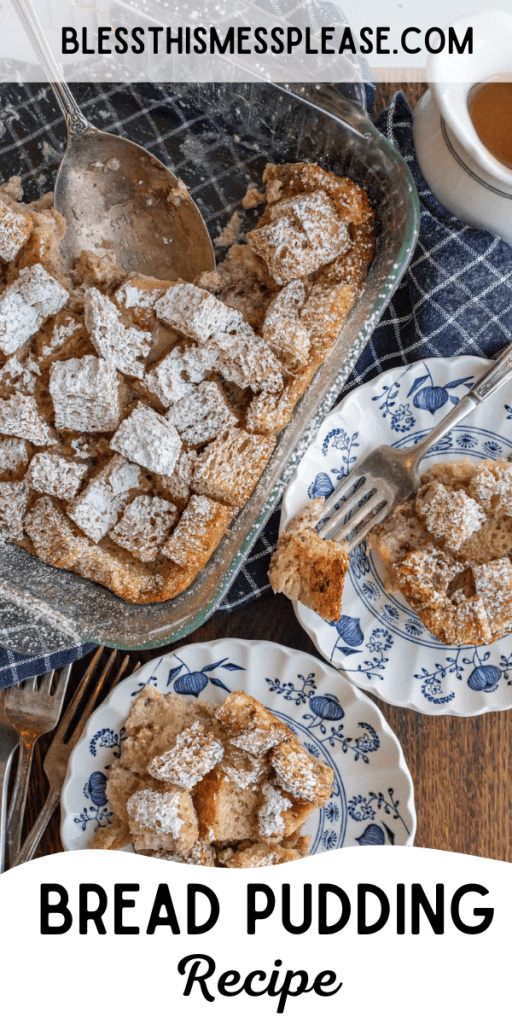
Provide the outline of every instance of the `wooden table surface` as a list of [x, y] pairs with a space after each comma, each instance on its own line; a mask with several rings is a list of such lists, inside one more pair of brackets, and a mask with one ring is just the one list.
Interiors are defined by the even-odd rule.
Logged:
[[[414, 782], [418, 823], [416, 845], [512, 861], [511, 811], [512, 783], [511, 777], [512, 713], [492, 713], [469, 719], [441, 716], [434, 718], [375, 701], [401, 742]], [[282, 596], [266, 596], [234, 612], [216, 615], [184, 642], [205, 642], [222, 637], [270, 640], [313, 654], [317, 652], [297, 621], [290, 602]], [[41, 807], [46, 791], [42, 762], [47, 744], [43, 739], [38, 746], [32, 776], [26, 823], [28, 829]], [[420, 84], [386, 83], [378, 88], [378, 109], [382, 107], [397, 88], [401, 88], [413, 104], [425, 88]], [[39, 850], [43, 854], [61, 850], [56, 813]], [[139, 659], [146, 662], [156, 655], [157, 651], [131, 655], [132, 666]], [[172, 649], [180, 644], [158, 649], [158, 654]], [[74, 670], [77, 678], [82, 667], [79, 662]]]

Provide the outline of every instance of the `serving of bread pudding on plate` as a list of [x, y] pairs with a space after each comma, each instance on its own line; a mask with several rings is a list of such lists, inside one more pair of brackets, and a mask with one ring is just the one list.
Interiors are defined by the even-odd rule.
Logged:
[[408, 501], [397, 507], [385, 521], [370, 532], [366, 543], [381, 556], [386, 571], [388, 588], [400, 591], [416, 614], [434, 636], [447, 644], [456, 646], [488, 644], [510, 632], [512, 625], [512, 464], [500, 459], [435, 464], [423, 477], [420, 488]]
[[189, 700], [177, 694], [162, 694], [155, 688], [145, 687], [134, 701], [125, 725], [125, 738], [119, 762], [110, 768], [106, 793], [115, 816], [108, 828], [98, 830], [92, 843], [95, 848], [119, 849], [132, 842], [136, 852], [184, 863], [232, 868], [268, 866], [296, 860], [308, 854], [308, 838], [301, 831], [310, 814], [328, 801], [334, 778], [332, 769], [308, 753], [295, 736], [294, 732], [255, 698], [242, 691], [231, 692], [220, 706], [198, 698]]
[[[367, 548], [376, 552], [382, 561], [384, 572], [383, 580], [386, 590], [400, 592], [419, 619], [438, 640], [453, 646], [488, 644], [512, 631], [512, 464], [502, 459], [471, 462], [467, 459], [460, 462], [438, 463], [424, 474], [418, 491], [394, 509], [383, 522], [373, 528], [366, 537]], [[284, 528], [271, 561], [269, 577], [273, 589], [301, 602], [330, 622], [336, 622], [341, 614], [344, 584], [349, 565], [347, 544], [319, 538], [315, 528], [321, 517], [324, 498], [314, 500]]]
[[164, 602], [186, 589], [211, 557], [237, 512], [249, 499], [296, 404], [336, 342], [348, 314], [361, 291], [374, 250], [374, 216], [365, 192], [355, 183], [311, 164], [269, 165], [264, 174], [266, 196], [252, 189], [247, 204], [265, 202], [261, 217], [242, 245], [234, 242], [217, 271], [202, 274], [196, 282], [164, 281], [121, 272], [112, 255], [83, 252], [72, 271], [63, 266], [60, 244], [67, 227], [48, 197], [24, 205], [19, 179], [14, 178], [0, 188], [0, 539], [23, 547], [47, 563], [95, 580], [131, 603]]

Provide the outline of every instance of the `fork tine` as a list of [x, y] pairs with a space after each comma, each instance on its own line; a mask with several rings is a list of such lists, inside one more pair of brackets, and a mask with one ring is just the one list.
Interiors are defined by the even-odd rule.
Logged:
[[365, 474], [356, 475], [354, 471], [344, 478], [338, 486], [326, 500], [321, 511], [321, 518], [323, 519], [334, 509], [335, 505], [347, 498], [349, 493], [352, 488], [354, 489], [354, 495], [358, 491], [363, 484], [366, 478]]
[[[17, 684], [17, 690], [30, 690], [37, 691], [37, 676], [33, 676], [26, 679]], [[7, 691], [7, 696], [9, 695], [9, 691]]]
[[367, 501], [357, 509], [351, 517], [346, 523], [342, 524], [342, 510], [335, 516], [333, 516], [327, 525], [329, 529], [325, 539], [330, 539], [334, 536], [340, 542], [346, 541], [348, 536], [359, 526], [365, 522], [367, 518], [371, 517], [383, 503], [387, 504], [379, 493], [374, 489]]
[[55, 674], [55, 670], [51, 670], [43, 676], [41, 683], [39, 687], [39, 692], [49, 695], [51, 687]]
[[[117, 654], [117, 650], [113, 650], [106, 665], [95, 684], [93, 691], [89, 696], [85, 707], [66, 745], [67, 746], [73, 747], [77, 741], [89, 716], [95, 705], [98, 697], [109, 675]], [[84, 689], [83, 684], [80, 688], [83, 694]], [[90, 673], [87, 680], [88, 683], [90, 677]], [[63, 738], [65, 733], [62, 733]]]
[[389, 506], [385, 502], [371, 518], [368, 522], [363, 524], [360, 530], [357, 531], [355, 536], [348, 542], [348, 547], [349, 553], [358, 545], [359, 545], [366, 536], [369, 531], [384, 519], [385, 519], [389, 512]]
[[60, 722], [59, 726], [55, 735], [54, 740], [65, 735], [71, 721], [75, 714], [84, 692], [100, 657], [105, 647], [100, 646], [95, 653], [84, 674], [67, 709]]
[[360, 487], [350, 498], [346, 500], [340, 508], [334, 510], [327, 522], [324, 522], [318, 533], [321, 539], [330, 539], [338, 534], [339, 529], [349, 518], [353, 519], [363, 501], [368, 501], [375, 492], [375, 488], [365, 491]]
[[67, 687], [73, 664], [65, 665], [60, 671], [55, 686], [53, 696], [56, 700], [59, 699], [61, 694]]
[[113, 680], [111, 686], [111, 690], [115, 687], [121, 678], [129, 662], [129, 655], [127, 655], [122, 662]]

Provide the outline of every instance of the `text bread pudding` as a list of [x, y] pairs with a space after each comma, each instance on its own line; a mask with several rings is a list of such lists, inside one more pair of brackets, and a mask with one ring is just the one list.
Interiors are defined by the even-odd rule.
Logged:
[[153, 687], [145, 687], [135, 700], [125, 725], [126, 737], [119, 762], [110, 768], [106, 792], [114, 813], [110, 826], [98, 830], [92, 843], [95, 848], [119, 849], [132, 842], [136, 851], [169, 860], [199, 865], [238, 868], [260, 867], [288, 862], [307, 855], [309, 837], [300, 834], [308, 816], [328, 800], [334, 780], [333, 770], [308, 753], [285, 724], [254, 698], [241, 691], [232, 692], [220, 706], [198, 698], [190, 700], [175, 694], [163, 695]]
[[66, 224], [52, 206], [52, 196], [24, 205], [18, 178], [0, 188], [0, 539], [22, 546], [51, 565], [70, 570], [104, 585], [129, 602], [165, 601], [185, 590], [213, 553], [237, 511], [247, 502], [295, 405], [335, 343], [346, 318], [363, 285], [374, 250], [373, 214], [365, 192], [349, 179], [340, 178], [312, 164], [268, 165], [264, 175], [266, 196], [251, 188], [244, 206], [266, 203], [262, 216], [243, 244], [233, 244], [218, 272], [204, 273], [195, 284], [122, 275], [112, 257], [83, 252], [70, 277], [63, 270], [60, 246]]

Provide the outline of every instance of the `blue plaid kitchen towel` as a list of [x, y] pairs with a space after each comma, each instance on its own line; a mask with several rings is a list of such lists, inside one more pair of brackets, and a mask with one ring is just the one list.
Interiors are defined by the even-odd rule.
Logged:
[[[491, 235], [471, 228], [457, 219], [438, 203], [423, 179], [414, 155], [411, 108], [399, 92], [375, 122], [379, 129], [403, 155], [413, 175], [421, 201], [420, 238], [411, 265], [346, 386], [343, 393], [387, 369], [430, 356], [451, 356], [470, 352], [480, 356], [494, 357], [512, 337], [512, 247]], [[28, 199], [51, 187], [64, 145], [63, 122], [48, 86], [3, 86], [0, 116], [0, 166], [8, 166], [21, 175]], [[107, 130], [120, 131], [149, 148], [165, 162], [169, 135], [169, 95], [161, 85], [114, 85], [101, 88], [90, 86], [75, 87], [86, 116]], [[270, 591], [267, 574], [269, 561], [277, 539], [280, 510], [276, 509], [222, 604], [220, 611], [233, 610]], [[0, 688], [79, 658], [93, 648], [89, 645], [35, 659], [0, 648]], [[125, 117], [120, 111], [120, 100], [130, 92], [131, 109]], [[210, 184], [190, 189], [200, 207], [203, 202], [202, 190]], [[373, 110], [374, 87], [367, 86], [368, 109]]]

